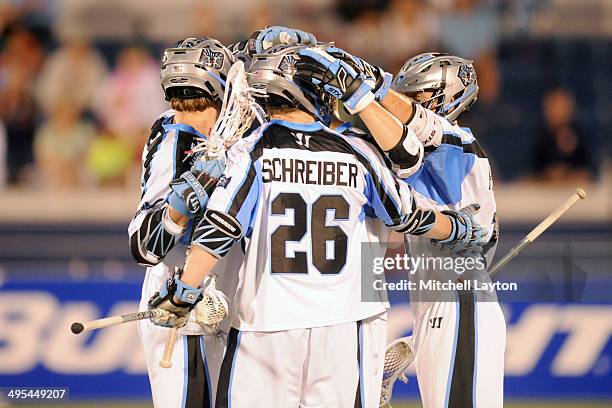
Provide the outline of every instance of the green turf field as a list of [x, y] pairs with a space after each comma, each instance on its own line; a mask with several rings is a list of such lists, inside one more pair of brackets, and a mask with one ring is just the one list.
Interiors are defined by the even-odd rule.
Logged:
[[[612, 406], [612, 401], [583, 402], [578, 400], [572, 401], [562, 400], [564, 401], [550, 401], [544, 402], [526, 401], [518, 401], [506, 402], [504, 405], [505, 408], [557, 408], [561, 407], [566, 408], [608, 408]], [[57, 407], [60, 406], [70, 408], [152, 408], [152, 403], [132, 402], [116, 402], [112, 403], [64, 403], [60, 405], [50, 404], [27, 405], [21, 404], [16, 406], [20, 408]], [[422, 406], [417, 402], [398, 402], [393, 404], [393, 408], [419, 408]], [[0, 401], [0, 407], [5, 407]]]

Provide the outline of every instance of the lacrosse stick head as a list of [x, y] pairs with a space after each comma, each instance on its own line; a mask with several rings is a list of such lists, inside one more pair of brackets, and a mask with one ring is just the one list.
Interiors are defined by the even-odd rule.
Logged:
[[194, 309], [195, 316], [195, 320], [207, 333], [214, 334], [218, 333], [218, 325], [228, 314], [228, 305], [227, 298], [224, 293], [217, 289], [216, 284], [216, 277], [210, 274], [210, 278], [205, 281], [204, 286], [203, 297], [201, 301], [197, 303]]
[[394, 383], [398, 378], [406, 384], [408, 380], [404, 372], [415, 359], [414, 344], [412, 336], [401, 338], [390, 343], [386, 348], [385, 355], [382, 386], [379, 407], [390, 406]]
[[228, 72], [223, 104], [217, 120], [208, 139], [200, 140], [199, 144], [192, 149], [193, 153], [202, 152], [205, 159], [219, 159], [224, 157], [224, 153], [248, 131], [252, 128], [255, 120], [260, 124], [265, 122], [265, 114], [252, 95], [253, 89], [249, 87], [243, 62], [239, 60], [234, 63]]

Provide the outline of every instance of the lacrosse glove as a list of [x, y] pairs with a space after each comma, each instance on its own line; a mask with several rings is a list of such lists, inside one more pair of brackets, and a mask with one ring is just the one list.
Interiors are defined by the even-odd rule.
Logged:
[[192, 218], [204, 210], [218, 180], [224, 171], [225, 165], [224, 158], [217, 160], [197, 160], [191, 169], [183, 174], [177, 179], [169, 183], [172, 190], [167, 202], [177, 211], [186, 216]]
[[444, 249], [448, 249], [454, 252], [479, 252], [486, 241], [487, 230], [477, 223], [474, 217], [476, 213], [480, 210], [480, 204], [473, 203], [457, 211], [447, 210], [441, 212], [448, 216], [452, 225], [452, 231], [449, 237], [443, 240], [432, 240], [433, 244]]
[[337, 47], [331, 47], [325, 50], [330, 55], [348, 64], [356, 71], [364, 76], [367, 82], [371, 84], [373, 92], [377, 101], [384, 99], [390, 89], [393, 77], [390, 73], [386, 72], [380, 67], [372, 65], [366, 61], [347, 52]]
[[[186, 324], [191, 311], [202, 298], [202, 289], [192, 287], [182, 282], [179, 278], [182, 271], [179, 267], [175, 269], [171, 276], [162, 286], [150, 299], [148, 303], [148, 307], [150, 311], [157, 310], [161, 310], [162, 312], [151, 318], [152, 323], [159, 326], [168, 327], [182, 327]], [[179, 299], [178, 303], [175, 299]]]
[[367, 81], [365, 75], [357, 71], [348, 63], [339, 59], [320, 49], [314, 48], [306, 48], [299, 51], [300, 59], [296, 63], [296, 72], [294, 76], [304, 81], [318, 86], [333, 97], [342, 101], [347, 111], [351, 114], [355, 114], [361, 111], [375, 99], [373, 88], [372, 81]]

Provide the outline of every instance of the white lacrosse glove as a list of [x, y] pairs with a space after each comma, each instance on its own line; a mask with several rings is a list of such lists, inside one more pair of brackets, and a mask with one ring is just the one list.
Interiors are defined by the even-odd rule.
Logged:
[[387, 406], [391, 408], [390, 404], [394, 383], [398, 379], [407, 384], [408, 380], [405, 371], [415, 359], [414, 342], [412, 336], [408, 336], [396, 340], [390, 343], [386, 348], [385, 355], [382, 386], [379, 407], [383, 407]]
[[202, 300], [195, 305], [194, 312], [195, 320], [203, 329], [207, 334], [217, 334], [219, 330], [218, 325], [228, 314], [228, 304], [226, 295], [216, 288], [216, 279], [215, 275], [209, 275], [204, 283], [205, 288], [202, 294]]

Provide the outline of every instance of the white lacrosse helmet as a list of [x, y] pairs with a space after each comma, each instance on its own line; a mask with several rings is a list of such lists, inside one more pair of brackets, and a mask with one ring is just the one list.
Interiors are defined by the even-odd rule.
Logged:
[[206, 97], [217, 103], [221, 103], [223, 99], [226, 78], [234, 59], [231, 52], [217, 40], [205, 37], [198, 38], [188, 38], [178, 42], [165, 50], [162, 60], [160, 77], [166, 100], [169, 100], [174, 97], [184, 99], [202, 97]]
[[426, 100], [420, 100], [416, 102], [453, 122], [462, 114], [468, 111], [471, 106], [475, 103], [479, 89], [475, 70], [472, 61], [444, 53], [423, 53], [408, 60], [394, 78], [392, 89], [403, 94], [413, 95], [422, 92], [433, 92], [432, 97]]

